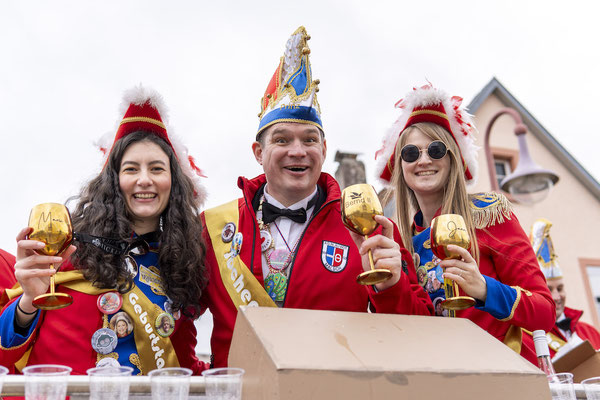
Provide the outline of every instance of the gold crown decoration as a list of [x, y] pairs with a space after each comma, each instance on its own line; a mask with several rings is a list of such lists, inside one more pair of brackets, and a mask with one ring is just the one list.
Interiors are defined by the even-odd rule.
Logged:
[[261, 100], [261, 111], [258, 115], [260, 119], [258, 133], [277, 122], [291, 122], [311, 124], [323, 130], [321, 119], [321, 112], [316, 96], [320, 81], [317, 79], [313, 80], [309, 57], [310, 51], [308, 44], [310, 37], [303, 26], [300, 26], [287, 41], [284, 54], [268, 85], [264, 95]]

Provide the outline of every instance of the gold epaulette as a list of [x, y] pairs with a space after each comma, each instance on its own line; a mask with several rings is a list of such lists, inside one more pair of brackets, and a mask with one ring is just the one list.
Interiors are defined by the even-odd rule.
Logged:
[[483, 192], [469, 195], [471, 201], [470, 203], [474, 224], [477, 229], [483, 229], [503, 222], [511, 218], [512, 207], [508, 199], [502, 194], [491, 192]]

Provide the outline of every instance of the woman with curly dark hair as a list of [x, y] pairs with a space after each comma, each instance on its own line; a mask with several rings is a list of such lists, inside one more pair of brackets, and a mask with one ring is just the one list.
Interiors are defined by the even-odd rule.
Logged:
[[[152, 369], [177, 366], [189, 367], [196, 373], [208, 367], [195, 357], [196, 332], [192, 320], [199, 316], [201, 295], [207, 281], [203, 260], [205, 249], [200, 240], [202, 229], [197, 210], [206, 195], [193, 173], [200, 173], [184, 146], [179, 146], [167, 135], [166, 112], [159, 94], [140, 86], [126, 92], [122, 119], [112, 145], [100, 148], [108, 155], [102, 172], [82, 189], [72, 219], [77, 250], [73, 245], [59, 257], [42, 256], [35, 253], [42, 243], [26, 239], [32, 228], [26, 228], [19, 233], [15, 275], [20, 285], [16, 290], [8, 291], [4, 297], [10, 299], [0, 315], [0, 363], [20, 370], [27, 364], [59, 363], [73, 367], [73, 373], [84, 374], [88, 368], [98, 365], [132, 366], [136, 374], [146, 374]], [[70, 294], [74, 299], [73, 304], [60, 310], [40, 311], [33, 306], [33, 298], [48, 291], [49, 276], [56, 273], [48, 266], [65, 260], [56, 276], [57, 290]], [[132, 321], [133, 332], [117, 331], [118, 319], [126, 316]]]

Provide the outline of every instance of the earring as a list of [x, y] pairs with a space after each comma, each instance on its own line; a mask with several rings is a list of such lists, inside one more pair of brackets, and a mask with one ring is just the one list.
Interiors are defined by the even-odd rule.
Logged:
[[161, 215], [159, 219], [159, 229], [162, 233], [163, 229], [163, 216]]

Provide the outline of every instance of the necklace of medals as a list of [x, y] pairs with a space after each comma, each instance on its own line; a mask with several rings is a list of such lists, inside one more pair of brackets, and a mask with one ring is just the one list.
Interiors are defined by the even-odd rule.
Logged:
[[261, 199], [258, 210], [261, 212], [261, 218], [257, 220], [260, 230], [261, 246], [261, 250], [265, 257], [269, 272], [264, 281], [265, 290], [274, 301], [279, 302], [283, 302], [287, 290], [288, 272], [287, 270], [290, 264], [292, 257], [302, 235], [299, 236], [291, 249], [276, 223], [274, 223], [277, 230], [286, 245], [287, 249], [276, 249], [273, 238], [270, 232], [270, 224], [262, 222], [262, 205], [264, 201], [264, 195]]

